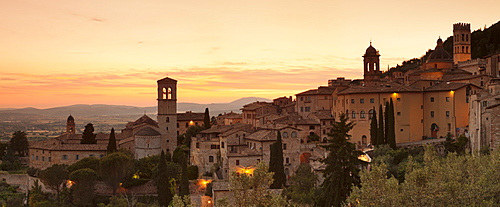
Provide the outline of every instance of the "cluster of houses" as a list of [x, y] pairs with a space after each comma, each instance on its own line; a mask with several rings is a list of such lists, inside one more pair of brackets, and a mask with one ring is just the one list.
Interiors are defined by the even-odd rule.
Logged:
[[[285, 172], [290, 177], [301, 163], [309, 163], [318, 173], [324, 168], [320, 161], [328, 155], [321, 146], [325, 144], [335, 118], [344, 113], [356, 124], [351, 132], [351, 140], [361, 151], [370, 148], [370, 120], [373, 114], [380, 114], [379, 108], [392, 100], [394, 105], [396, 141], [399, 146], [417, 145], [427, 140], [440, 142], [447, 134], [453, 137], [464, 136], [469, 137], [469, 148], [474, 152], [498, 148], [500, 133], [500, 122], [495, 114], [500, 114], [500, 54], [491, 55], [480, 59], [471, 59], [471, 37], [470, 24], [458, 23], [453, 25], [453, 55], [446, 51], [443, 46], [443, 41], [439, 38], [434, 49], [419, 69], [387, 73], [383, 74], [380, 68], [380, 53], [370, 44], [363, 56], [364, 79], [351, 80], [340, 77], [328, 81], [327, 85], [295, 94], [295, 98], [291, 97], [279, 97], [270, 102], [255, 102], [242, 106], [241, 113], [229, 112], [216, 117], [217, 124], [193, 137], [190, 148], [190, 164], [198, 166], [200, 175], [210, 175], [217, 179], [226, 180], [231, 171], [253, 167], [260, 161], [269, 162], [270, 147], [277, 139], [277, 131], [282, 135]], [[177, 113], [177, 81], [168, 77], [158, 81], [158, 114], [155, 120], [145, 115], [133, 122], [128, 123], [116, 136], [118, 148], [130, 150], [134, 154], [136, 159], [158, 154], [162, 151], [173, 151], [177, 145], [177, 136], [184, 133], [191, 126], [203, 124], [203, 113]], [[85, 157], [101, 157], [105, 155], [109, 134], [97, 133], [97, 144], [80, 144], [81, 134], [75, 134], [75, 120], [71, 115], [67, 121], [67, 131], [59, 137], [29, 144], [30, 167], [43, 169], [55, 164], [71, 164]]]

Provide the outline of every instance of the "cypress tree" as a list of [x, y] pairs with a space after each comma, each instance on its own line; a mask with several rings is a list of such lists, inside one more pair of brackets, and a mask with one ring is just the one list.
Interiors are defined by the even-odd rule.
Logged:
[[271, 145], [270, 157], [269, 168], [269, 172], [274, 172], [273, 178], [273, 182], [270, 187], [270, 188], [275, 189], [281, 189], [286, 183], [286, 176], [284, 171], [283, 154], [282, 141], [281, 134], [278, 130], [277, 135], [277, 141]]
[[390, 106], [390, 105], [388, 101], [386, 101], [384, 115], [384, 130], [385, 134], [384, 141], [385, 144], [388, 144], [388, 137], [390, 123], [387, 122], [391, 121], [389, 119], [390, 108], [389, 110]]
[[377, 114], [375, 108], [373, 108], [373, 113], [371, 117], [370, 130], [371, 141], [372, 145], [376, 145], [380, 144], [378, 142], [377, 134], [378, 136], [377, 118]]
[[107, 154], [110, 154], [117, 151], [116, 141], [114, 128], [112, 128], [111, 131], [108, 144], [107, 149]]
[[158, 203], [162, 206], [168, 206], [168, 205], [172, 200], [173, 195], [170, 189], [169, 177], [167, 171], [166, 156], [163, 150], [161, 153], [159, 162], [157, 166], [156, 173], [155, 182], [157, 190], [158, 198]]
[[187, 155], [185, 151], [183, 149], [182, 153], [183, 152], [182, 156], [180, 156], [179, 163], [181, 167], [181, 174], [179, 186], [179, 196], [183, 197], [183, 196], [191, 194], [189, 192], [189, 182], [187, 168], [188, 163], [187, 159]]
[[395, 128], [395, 123], [394, 108], [394, 104], [392, 98], [390, 98], [390, 101], [388, 110], [386, 109], [388, 116], [387, 114], [387, 119], [386, 123], [387, 127], [386, 138], [387, 136], [387, 142], [392, 149], [396, 149], [396, 145]]
[[207, 108], [206, 107], [204, 114], [204, 128], [208, 129], [211, 128], [211, 121], [209, 113], [209, 109]]
[[81, 145], [82, 144], [96, 144], [97, 142], [96, 138], [96, 134], [92, 133], [94, 132], [94, 128], [92, 124], [93, 123], [88, 123], [85, 127], [84, 131], [82, 135]]
[[378, 145], [387, 144], [385, 143], [384, 122], [384, 115], [382, 105], [379, 105], [379, 117], [378, 124], [377, 143]]
[[332, 206], [339, 207], [344, 205], [354, 186], [360, 187], [361, 180], [359, 174], [359, 166], [365, 163], [357, 158], [363, 153], [357, 150], [354, 143], [349, 142], [351, 135], [348, 134], [350, 130], [354, 127], [354, 123], [346, 121], [348, 120], [345, 114], [341, 114], [339, 117], [339, 121], [334, 123], [331, 132], [327, 135], [332, 138], [329, 140], [329, 144], [323, 147], [328, 151], [328, 155], [322, 162], [326, 164], [326, 167], [324, 171], [324, 182], [321, 184], [320, 195], [315, 206]]

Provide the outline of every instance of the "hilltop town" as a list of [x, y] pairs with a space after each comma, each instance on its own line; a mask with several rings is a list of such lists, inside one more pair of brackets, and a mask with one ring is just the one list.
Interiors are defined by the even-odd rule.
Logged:
[[362, 58], [363, 78], [350, 80], [342, 77], [325, 80], [325, 85], [298, 93], [293, 97], [278, 97], [270, 102], [255, 102], [241, 106], [241, 112], [224, 113], [210, 118], [207, 123], [207, 113], [188, 112], [177, 113], [177, 80], [173, 77], [166, 77], [157, 81], [157, 117], [144, 115], [116, 130], [116, 134], [96, 133], [94, 143], [82, 143], [83, 134], [77, 133], [76, 125], [80, 117], [69, 115], [66, 121], [65, 132], [61, 135], [47, 140], [30, 142], [25, 164], [33, 169], [44, 170], [54, 165], [72, 165], [86, 158], [103, 158], [108, 154], [111, 137], [116, 141], [116, 150], [127, 151], [137, 160], [159, 155], [163, 152], [174, 155], [179, 146], [186, 146], [189, 166], [195, 166], [197, 170], [195, 177], [213, 180], [212, 195], [208, 198], [202, 198], [205, 206], [210, 206], [220, 198], [231, 199], [228, 182], [232, 172], [239, 172], [249, 169], [255, 169], [259, 162], [269, 163], [271, 159], [272, 144], [282, 138], [283, 166], [286, 179], [290, 179], [303, 163], [308, 164], [314, 173], [321, 176], [326, 167], [323, 161], [329, 154], [324, 146], [328, 145], [333, 124], [343, 115], [355, 124], [348, 134], [357, 151], [364, 152], [365, 161], [371, 161], [370, 154], [375, 145], [381, 144], [373, 134], [373, 118], [391, 122], [385, 115], [392, 106], [394, 143], [396, 148], [415, 148], [427, 144], [434, 145], [439, 152], [443, 152], [447, 139], [457, 140], [460, 136], [468, 139], [466, 147], [471, 153], [487, 152], [497, 149], [500, 140], [497, 135], [500, 131], [498, 116], [500, 108], [500, 53], [472, 59], [472, 52], [470, 23], [455, 23], [453, 27], [453, 54], [446, 51], [441, 38], [437, 38], [435, 48], [418, 68], [404, 72], [395, 71], [385, 75], [380, 68], [383, 51], [378, 51], [371, 41], [365, 51], [360, 51]]

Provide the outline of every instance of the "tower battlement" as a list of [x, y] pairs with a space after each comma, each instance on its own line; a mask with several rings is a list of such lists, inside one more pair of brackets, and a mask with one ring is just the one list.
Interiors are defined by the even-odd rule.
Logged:
[[470, 23], [456, 23], [454, 24], [453, 25], [453, 29], [456, 30], [469, 30], [470, 32]]

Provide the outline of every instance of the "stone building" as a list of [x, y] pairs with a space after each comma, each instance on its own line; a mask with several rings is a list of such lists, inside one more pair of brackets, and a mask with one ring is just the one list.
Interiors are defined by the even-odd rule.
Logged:
[[177, 135], [181, 135], [185, 133], [186, 133], [187, 129], [192, 126], [202, 126], [204, 122], [204, 113], [195, 113], [191, 111], [188, 111], [184, 113], [177, 113]]

